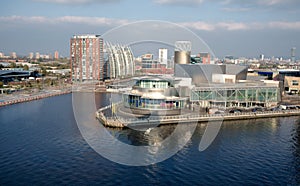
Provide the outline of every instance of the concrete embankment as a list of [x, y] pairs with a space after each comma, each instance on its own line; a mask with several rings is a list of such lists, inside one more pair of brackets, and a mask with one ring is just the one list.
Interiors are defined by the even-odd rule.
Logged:
[[105, 117], [102, 111], [109, 108], [109, 106], [103, 109], [99, 109], [96, 113], [96, 117], [104, 126], [116, 128], [143, 126], [147, 127], [170, 124], [182, 124], [199, 122], [218, 121], [239, 120], [276, 117], [300, 116], [300, 110], [290, 110], [276, 111], [256, 112], [240, 113], [216, 114], [208, 115], [210, 114], [202, 115], [189, 115], [167, 116], [151, 116], [147, 118], [140, 119], [132, 117]]
[[62, 95], [71, 93], [73, 91], [69, 90], [65, 90], [65, 91], [52, 92], [48, 93], [43, 93], [35, 95], [22, 96], [18, 96], [12, 99], [6, 100], [0, 102], [0, 107], [3, 106], [5, 106], [15, 104], [37, 100], [49, 97]]

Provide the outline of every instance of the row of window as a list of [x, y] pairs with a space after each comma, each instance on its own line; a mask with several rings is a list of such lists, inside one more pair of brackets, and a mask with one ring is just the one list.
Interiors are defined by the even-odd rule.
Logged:
[[166, 81], [155, 81], [147, 80], [143, 80], [139, 82], [138, 81], [138, 86], [140, 86], [142, 88], [153, 88], [164, 89], [169, 87], [170, 85], [170, 83]]
[[278, 90], [274, 88], [275, 89], [263, 89], [235, 90], [231, 90], [201, 91], [192, 91], [191, 98], [192, 101], [208, 100], [229, 101], [259, 101], [263, 102], [268, 101], [278, 101]]
[[298, 86], [299, 84], [298, 80], [292, 80], [291, 84], [293, 85], [291, 86]]
[[159, 109], [179, 109], [184, 107], [185, 103], [183, 100], [171, 100], [169, 101], [161, 99], [148, 99], [142, 98], [139, 96], [128, 95], [124, 95], [123, 97], [123, 101], [125, 105], [125, 106], [133, 108], [140, 108]]

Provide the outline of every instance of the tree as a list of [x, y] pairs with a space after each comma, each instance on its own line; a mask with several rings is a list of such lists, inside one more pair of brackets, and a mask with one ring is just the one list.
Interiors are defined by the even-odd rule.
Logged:
[[12, 68], [16, 68], [17, 67], [16, 63], [12, 62], [12, 64], [11, 62], [9, 67]]
[[1, 81], [0, 82], [0, 88], [3, 88], [4, 83]]
[[23, 68], [24, 70], [28, 71], [29, 70], [29, 66], [28, 65], [24, 65]]
[[41, 71], [42, 75], [42, 76], [46, 76], [47, 74], [46, 68], [43, 67]]

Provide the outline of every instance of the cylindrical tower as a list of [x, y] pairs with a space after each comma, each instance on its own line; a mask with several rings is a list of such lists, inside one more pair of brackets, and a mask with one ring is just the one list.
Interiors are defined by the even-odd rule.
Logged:
[[176, 41], [175, 44], [175, 48], [174, 61], [175, 65], [178, 64], [190, 64], [191, 46], [191, 42], [189, 41]]
[[192, 58], [189, 56], [192, 54], [188, 51], [175, 51], [174, 62], [176, 64], [190, 64], [190, 60]]

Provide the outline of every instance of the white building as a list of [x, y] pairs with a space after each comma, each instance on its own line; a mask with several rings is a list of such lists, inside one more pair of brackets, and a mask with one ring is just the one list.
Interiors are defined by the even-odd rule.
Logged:
[[40, 54], [41, 53], [37, 52], [35, 54], [35, 59], [39, 59], [40, 58]]
[[130, 47], [128, 46], [114, 45], [109, 43], [105, 43], [105, 52], [107, 56], [106, 61], [104, 66], [104, 70], [105, 78], [120, 78], [124, 77], [133, 76], [135, 72], [135, 67], [133, 54]]
[[16, 52], [12, 52], [11, 54], [11, 58], [16, 59], [17, 57], [17, 56]]
[[33, 59], [34, 55], [33, 52], [30, 52], [28, 56], [29, 59]]
[[159, 54], [158, 61], [162, 64], [167, 65], [168, 59], [168, 49], [164, 48], [160, 48], [159, 50]]

